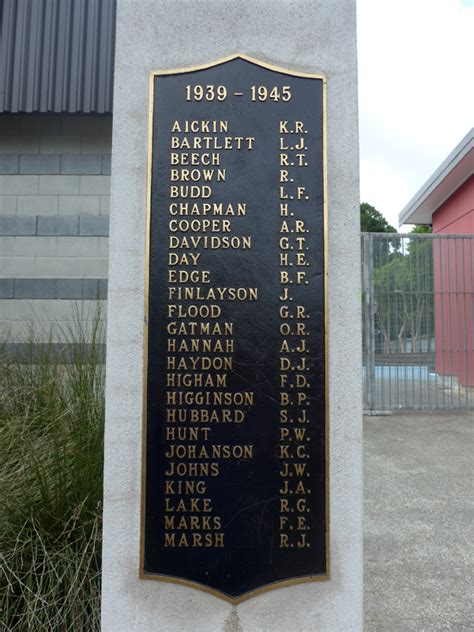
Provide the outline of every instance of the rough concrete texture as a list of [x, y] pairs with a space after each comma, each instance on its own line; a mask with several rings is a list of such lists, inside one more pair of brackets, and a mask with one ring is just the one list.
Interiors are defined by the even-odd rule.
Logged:
[[420, 632], [452, 630], [458, 632], [474, 631], [474, 609], [472, 603], [472, 574], [474, 565], [473, 492], [473, 472], [472, 468], [474, 416], [472, 412], [463, 414], [443, 413], [366, 417], [364, 426], [365, 512], [364, 540], [365, 562], [365, 615], [367, 632]]
[[[362, 630], [362, 482], [361, 461], [360, 300], [359, 247], [357, 98], [355, 0], [202, 0], [198, 1], [118, 0], [113, 133], [108, 332], [102, 628], [104, 632], [163, 632], [282, 631], [354, 632]], [[327, 103], [329, 210], [329, 344], [331, 580], [270, 591], [240, 604], [235, 610], [227, 603], [208, 594], [179, 585], [138, 579], [140, 518], [141, 425], [143, 376], [143, 313], [147, 152], [148, 84], [150, 70], [180, 68], [204, 63], [239, 52], [273, 64], [301, 71], [326, 73], [328, 82]]]

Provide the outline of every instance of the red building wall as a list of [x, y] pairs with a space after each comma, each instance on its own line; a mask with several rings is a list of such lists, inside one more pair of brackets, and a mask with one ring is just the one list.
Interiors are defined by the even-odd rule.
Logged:
[[436, 344], [436, 369], [438, 374], [457, 376], [460, 384], [464, 386], [474, 386], [474, 239], [463, 239], [461, 235], [474, 235], [474, 176], [471, 176], [434, 213], [432, 219], [433, 232], [440, 234], [454, 234], [460, 237], [434, 241], [434, 279], [435, 301]]
[[464, 182], [435, 212], [432, 217], [432, 225], [434, 233], [465, 234], [469, 235], [474, 234], [474, 174]]

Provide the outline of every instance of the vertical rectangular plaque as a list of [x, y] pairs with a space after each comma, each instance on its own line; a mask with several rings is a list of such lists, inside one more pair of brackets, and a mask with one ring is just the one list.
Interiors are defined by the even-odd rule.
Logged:
[[327, 379], [325, 121], [325, 77], [283, 70], [240, 55], [204, 67], [151, 74], [146, 322], [141, 577], [183, 582], [235, 602], [278, 585], [328, 578]]

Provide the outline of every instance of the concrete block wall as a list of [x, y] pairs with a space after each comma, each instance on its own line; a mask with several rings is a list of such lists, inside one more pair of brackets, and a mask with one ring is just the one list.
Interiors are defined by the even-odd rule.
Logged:
[[9, 348], [22, 345], [29, 339], [33, 328], [37, 342], [62, 342], [71, 324], [79, 319], [88, 330], [99, 306], [104, 317], [107, 285], [112, 123], [111, 116], [49, 115], [0, 115], [0, 343], [7, 343]]

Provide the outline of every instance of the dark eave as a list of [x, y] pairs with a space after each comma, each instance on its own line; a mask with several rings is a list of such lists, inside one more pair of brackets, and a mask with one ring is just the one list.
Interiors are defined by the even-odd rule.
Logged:
[[408, 224], [432, 224], [432, 215], [474, 172], [474, 129], [471, 129], [432, 175], [399, 214], [399, 225]]

